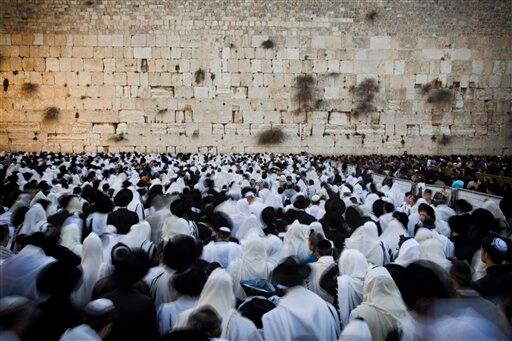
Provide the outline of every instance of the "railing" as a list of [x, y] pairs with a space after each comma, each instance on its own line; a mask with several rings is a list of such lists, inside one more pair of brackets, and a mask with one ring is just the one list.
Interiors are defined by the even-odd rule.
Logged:
[[[481, 207], [485, 200], [490, 199], [494, 201], [499, 204], [502, 198], [502, 197], [475, 191], [464, 189], [454, 189], [448, 186], [430, 185], [426, 183], [426, 188], [432, 190], [433, 195], [437, 192], [441, 191], [448, 196], [450, 202], [459, 199], [463, 199], [469, 202], [472, 206], [476, 208]], [[405, 193], [411, 190], [412, 181], [403, 179], [399, 179], [391, 177], [399, 186], [400, 189]], [[380, 174], [372, 174], [372, 176], [375, 184], [382, 184], [382, 182], [387, 176]]]

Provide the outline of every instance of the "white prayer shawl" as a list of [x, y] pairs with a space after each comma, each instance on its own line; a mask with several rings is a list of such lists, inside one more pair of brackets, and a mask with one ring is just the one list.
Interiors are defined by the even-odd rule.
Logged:
[[315, 232], [313, 233], [319, 234], [322, 238], [326, 239], [324, 231], [322, 226], [320, 222], [316, 221], [314, 222], [312, 222], [309, 226], [309, 230]]
[[106, 213], [94, 212], [87, 217], [86, 221], [87, 225], [91, 228], [91, 231], [95, 233], [99, 236], [103, 235], [104, 232], [107, 225], [108, 215], [108, 213]]
[[369, 328], [366, 322], [361, 320], [352, 320], [346, 326], [343, 330], [339, 339], [339, 341], [372, 341], [372, 336]]
[[151, 241], [156, 244], [160, 243], [162, 235], [162, 231], [164, 223], [166, 219], [172, 216], [172, 214], [168, 208], [162, 208], [147, 216], [145, 220], [149, 223], [151, 230]]
[[283, 204], [281, 196], [279, 194], [272, 192], [268, 194], [265, 200], [265, 205], [270, 206], [276, 209], [279, 208], [283, 208]]
[[320, 220], [325, 214], [326, 213], [325, 210], [318, 205], [311, 205], [310, 207], [306, 208], [306, 212], [314, 217], [318, 220]]
[[145, 241], [150, 240], [151, 229], [149, 223], [145, 221], [143, 221], [136, 224], [132, 226], [127, 234], [121, 238], [120, 242], [126, 245], [131, 248], [140, 248]]
[[120, 173], [122, 174], [117, 175], [113, 181], [111, 187], [114, 191], [114, 194], [121, 190], [123, 182], [127, 179], [127, 177], [125, 173]]
[[308, 258], [310, 254], [309, 245], [309, 226], [301, 224], [296, 219], [288, 228], [285, 234], [284, 239], [284, 245], [285, 249], [290, 256], [294, 256], [298, 257], [300, 261], [304, 261]]
[[269, 189], [268, 188], [264, 188], [260, 190], [259, 189], [258, 195], [264, 203], [266, 200], [267, 196], [271, 193]]
[[387, 194], [387, 196], [390, 200], [390, 201], [395, 207], [399, 207], [404, 203], [405, 199], [405, 194], [401, 191], [397, 182], [394, 182], [391, 188]]
[[128, 204], [127, 209], [137, 214], [140, 221], [144, 219], [144, 210], [140, 195], [135, 189], [131, 188], [128, 188], [132, 191], [133, 195], [132, 201]]
[[249, 205], [249, 204], [245, 198], [242, 198], [236, 202], [236, 207], [238, 208], [240, 216], [246, 217], [250, 216], [251, 212]]
[[492, 199], [486, 199], [482, 205], [481, 208], [485, 209], [492, 213], [496, 220], [497, 219], [500, 223], [502, 227], [506, 222], [506, 218], [496, 201]]
[[278, 237], [274, 235], [270, 234], [265, 238], [266, 242], [266, 248], [268, 261], [272, 263], [275, 268], [279, 264], [289, 255], [284, 248], [283, 241]]
[[155, 307], [158, 307], [162, 304], [166, 303], [171, 302], [177, 299], [178, 293], [174, 290], [174, 286], [170, 285], [170, 282], [175, 272], [175, 270], [169, 268], [161, 264], [152, 274], [154, 277], [147, 276], [143, 279], [148, 284], [150, 288], [150, 292], [154, 302]]
[[218, 268], [213, 270], [204, 286], [198, 301], [196, 308], [186, 310], [181, 313], [176, 327], [182, 327], [186, 325], [189, 317], [194, 311], [205, 306], [211, 306], [222, 320], [229, 315], [230, 310], [234, 308], [236, 304], [236, 299], [233, 290], [233, 281], [227, 271], [223, 269]]
[[280, 300], [278, 306], [262, 316], [264, 336], [264, 340], [278, 340], [282, 341], [303, 340], [337, 340], [339, 333], [339, 321], [335, 310], [330, 304], [324, 301], [316, 294], [300, 286], [297, 286], [289, 289], [285, 296]]
[[48, 257], [41, 248], [31, 245], [27, 245], [17, 254], [4, 261], [0, 266], [0, 296], [3, 297], [17, 295], [22, 296], [37, 302], [44, 300], [46, 296], [38, 291], [36, 285], [38, 277], [42, 270], [51, 263], [56, 260], [52, 257]]
[[256, 327], [252, 321], [242, 316], [239, 312], [232, 308], [226, 316], [222, 321], [222, 328], [221, 339], [224, 339], [232, 341], [244, 340], [253, 341], [263, 341], [259, 331]]
[[454, 256], [454, 245], [452, 241], [446, 236], [443, 234], [439, 233], [437, 227], [435, 230], [431, 230], [431, 232], [434, 238], [438, 240], [441, 244], [442, 245], [444, 254], [445, 254], [446, 258], [450, 258]]
[[410, 264], [420, 259], [421, 251], [420, 244], [414, 239], [407, 239], [401, 246], [398, 253], [398, 257], [393, 262], [406, 268]]
[[103, 341], [98, 335], [95, 330], [93, 330], [88, 324], [83, 324], [76, 327], [68, 329], [64, 333], [59, 340], [60, 341]]
[[159, 307], [157, 315], [159, 326], [160, 334], [164, 335], [168, 333], [177, 325], [180, 314], [188, 309], [192, 309], [196, 307], [198, 302], [198, 298], [184, 295], [182, 295], [176, 300], [172, 302], [163, 304]]
[[81, 234], [79, 226], [76, 224], [70, 224], [62, 227], [60, 238], [61, 240], [59, 244], [67, 248], [77, 255], [81, 256], [82, 249], [82, 245], [80, 241], [81, 239]]
[[415, 239], [419, 243], [421, 251], [420, 258], [431, 261], [437, 264], [448, 272], [451, 266], [451, 262], [447, 259], [445, 254], [443, 250], [443, 246], [441, 242], [435, 238], [433, 231], [425, 228], [420, 228], [417, 232]]
[[265, 234], [262, 229], [260, 223], [254, 214], [252, 214], [248, 217], [247, 217], [238, 230], [236, 234], [236, 238], [240, 241], [241, 241], [248, 237], [248, 236], [250, 232], [254, 232], [262, 238]]
[[332, 304], [333, 302], [331, 295], [321, 288], [320, 283], [321, 277], [325, 271], [335, 264], [334, 260], [332, 256], [322, 256], [315, 262], [309, 264], [311, 271], [308, 279], [306, 280], [307, 288], [319, 296], [326, 301]]
[[180, 178], [177, 178], [175, 182], [172, 183], [168, 189], [167, 188], [166, 194], [181, 193], [183, 192], [183, 190], [186, 186], [183, 178], [179, 177]]
[[471, 265], [474, 270], [472, 277], [473, 282], [474, 282], [482, 278], [487, 274], [486, 271], [487, 266], [486, 265], [481, 259], [481, 249], [478, 249], [473, 256], [472, 260]]
[[339, 275], [337, 278], [337, 295], [340, 318], [342, 326], [346, 326], [349, 322], [351, 311], [361, 303], [363, 298], [363, 288], [364, 278], [368, 270], [369, 266], [365, 256], [360, 251], [352, 249], [345, 249], [342, 253], [338, 262], [339, 271]]
[[249, 205], [249, 209], [250, 213], [256, 216], [262, 225], [261, 217], [261, 214], [262, 212], [267, 206], [258, 199], [260, 198], [257, 198], [253, 203]]
[[237, 202], [233, 200], [227, 200], [217, 206], [214, 211], [216, 212], [220, 212], [228, 216], [231, 221], [232, 225], [232, 229], [231, 234], [234, 238], [240, 226], [246, 218], [246, 216], [241, 214], [239, 210]]
[[448, 221], [450, 217], [456, 214], [454, 210], [448, 206], [444, 204], [441, 204], [436, 207], [435, 208], [435, 213], [437, 218], [446, 222]]
[[368, 271], [364, 281], [363, 296], [363, 302], [353, 310], [350, 316], [351, 320], [360, 317], [367, 323], [372, 335], [372, 340], [385, 340], [389, 332], [400, 326], [407, 316], [407, 311], [398, 288], [387, 270], [383, 267], [377, 267]]
[[482, 313], [471, 307], [467, 307], [458, 310], [456, 314], [451, 314], [437, 319], [433, 325], [428, 326], [432, 334], [431, 340], [506, 340], [510, 338], [510, 335], [506, 335], [506, 331], [502, 330], [487, 317], [482, 315]]
[[447, 238], [449, 238], [451, 235], [451, 230], [447, 222], [439, 219], [436, 219], [435, 224], [435, 230], [441, 235]]
[[226, 242], [220, 241], [216, 242], [212, 241], [203, 248], [202, 259], [203, 259], [209, 262], [217, 262], [221, 264], [223, 268], [227, 268], [233, 261], [241, 257], [242, 252], [241, 247], [239, 244], [232, 242]]
[[182, 218], [178, 218], [177, 216], [171, 215], [165, 219], [162, 228], [162, 239], [167, 240], [175, 236], [180, 234], [193, 236], [193, 232], [191, 229], [190, 225], [186, 220]]
[[30, 235], [36, 232], [46, 231], [47, 221], [46, 212], [41, 204], [36, 203], [28, 210], [24, 218], [23, 226], [20, 228], [19, 235], [23, 234]]
[[362, 188], [360, 184], [358, 182], [354, 187], [353, 194], [356, 198], [358, 202], [361, 202], [364, 197], [364, 193]]
[[381, 229], [383, 232], [388, 228], [388, 224], [393, 220], [393, 212], [389, 212], [391, 213], [387, 213], [380, 216], [378, 220], [381, 227]]
[[416, 212], [409, 215], [409, 219], [407, 229], [410, 237], [414, 237], [415, 235], [415, 227], [420, 221], [419, 213]]
[[41, 191], [37, 192], [30, 202], [29, 206], [32, 207], [38, 202], [36, 201], [43, 200], [47, 200], [47, 198]]
[[242, 246], [242, 254], [240, 258], [232, 262], [228, 267], [228, 271], [233, 280], [233, 284], [236, 297], [242, 300], [247, 297], [240, 283], [241, 280], [258, 279], [268, 279], [268, 277], [273, 268], [271, 264], [267, 261], [265, 241], [261, 238], [253, 235], [246, 240], [246, 241]]
[[379, 237], [379, 238], [386, 246], [390, 248], [395, 257], [398, 252], [398, 244], [400, 239], [400, 235], [404, 235], [407, 236], [408, 234], [406, 230], [400, 222], [396, 219], [392, 219], [387, 225], [387, 227]]
[[374, 222], [367, 222], [362, 226], [358, 227], [351, 236], [345, 240], [345, 249], [354, 249], [358, 250], [365, 255], [368, 261], [374, 265], [379, 266], [383, 265], [384, 259], [383, 249], [380, 240], [379, 241], [377, 227]]
[[91, 299], [93, 288], [98, 279], [99, 271], [100, 267], [103, 262], [103, 249], [101, 239], [93, 231], [85, 238], [82, 249], [82, 259], [81, 263], [82, 273], [82, 281], [78, 289], [73, 294], [73, 301], [80, 307], [84, 307]]

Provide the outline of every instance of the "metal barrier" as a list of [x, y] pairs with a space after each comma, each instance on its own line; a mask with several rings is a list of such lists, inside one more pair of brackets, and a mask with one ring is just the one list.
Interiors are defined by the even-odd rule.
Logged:
[[[442, 192], [448, 196], [450, 202], [459, 199], [463, 199], [467, 201], [475, 208], [481, 207], [485, 200], [489, 199], [494, 201], [499, 204], [502, 198], [502, 197], [475, 191], [464, 189], [454, 189], [448, 186], [431, 185], [427, 184], [426, 187], [427, 189], [431, 189], [433, 194], [437, 192]], [[399, 186], [400, 189], [405, 193], [411, 191], [412, 181], [403, 179], [399, 179], [391, 177]], [[386, 177], [385, 175], [373, 173], [372, 176], [375, 184], [381, 184]]]

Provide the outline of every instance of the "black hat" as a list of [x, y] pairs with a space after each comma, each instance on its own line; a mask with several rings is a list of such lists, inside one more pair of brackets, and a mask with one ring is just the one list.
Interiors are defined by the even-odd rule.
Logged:
[[301, 285], [303, 282], [309, 275], [311, 271], [310, 267], [297, 261], [294, 257], [291, 256], [287, 258], [273, 270], [272, 275], [272, 282], [288, 287], [292, 287], [294, 286]]
[[273, 285], [269, 281], [262, 279], [251, 279], [249, 280], [242, 280], [240, 283], [242, 288], [248, 297], [253, 296], [258, 296], [269, 297], [274, 296], [276, 291]]
[[118, 243], [113, 247], [111, 252], [112, 264], [114, 267], [114, 275], [124, 284], [131, 284], [136, 282], [143, 278], [148, 273], [150, 262], [149, 257], [145, 251], [141, 249], [131, 249], [124, 244]]
[[115, 195], [114, 200], [114, 204], [117, 206], [122, 207], [126, 207], [131, 202], [133, 198], [133, 194], [131, 190], [126, 188], [121, 190]]
[[195, 297], [199, 296], [207, 280], [207, 277], [204, 271], [196, 267], [191, 267], [191, 268], [181, 273], [176, 274], [173, 280], [173, 284], [176, 291], [182, 294], [190, 296]]
[[298, 195], [295, 199], [293, 203], [293, 206], [296, 208], [300, 209], [304, 209], [308, 207], [309, 203], [307, 199], [302, 195]]
[[165, 264], [172, 269], [180, 271], [187, 269], [191, 265], [193, 264], [196, 258], [196, 244], [194, 238], [190, 236], [186, 235], [178, 235], [173, 238], [164, 246], [163, 255], [163, 259]]
[[251, 297], [246, 300], [239, 306], [238, 311], [245, 317], [252, 321], [258, 329], [263, 329], [262, 316], [277, 306], [269, 300], [262, 297]]
[[37, 287], [39, 291], [51, 295], [61, 295], [68, 296], [73, 290], [82, 276], [82, 272], [77, 268], [62, 262], [56, 261], [47, 266], [40, 274], [37, 280]]
[[463, 199], [459, 199], [454, 201], [454, 209], [457, 211], [465, 213], [467, 212], [471, 212], [473, 208], [471, 204], [465, 200]]

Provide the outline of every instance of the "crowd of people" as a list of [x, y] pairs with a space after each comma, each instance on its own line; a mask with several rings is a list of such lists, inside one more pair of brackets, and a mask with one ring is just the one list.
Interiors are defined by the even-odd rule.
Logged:
[[366, 169], [370, 169], [380, 174], [387, 174], [399, 178], [430, 184], [453, 187], [459, 189], [463, 188], [495, 195], [502, 196], [506, 193], [511, 191], [512, 179], [512, 156], [432, 156], [410, 155], [406, 153], [400, 156], [384, 156], [380, 155], [362, 156], [345, 156], [346, 162], [355, 163]]
[[[369, 157], [256, 154], [111, 154], [5, 153], [0, 155], [0, 340], [268, 340], [509, 340], [512, 336], [512, 194], [506, 186], [487, 186], [487, 192], [504, 196], [500, 201], [490, 197], [477, 207], [464, 200], [449, 200], [446, 193], [427, 190], [422, 182], [439, 181], [464, 181], [469, 172], [501, 168], [509, 172], [510, 159], [484, 158]], [[400, 177], [415, 177], [409, 192], [404, 193], [390, 177], [379, 183], [373, 182], [372, 171]], [[451, 178], [438, 170], [452, 168]]]

